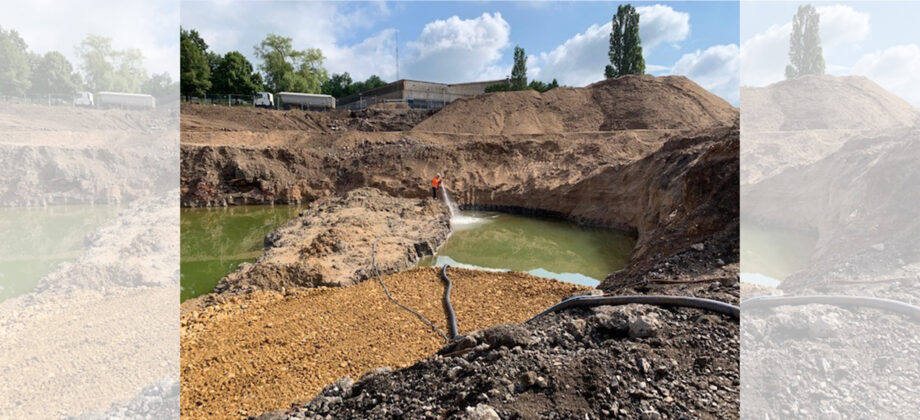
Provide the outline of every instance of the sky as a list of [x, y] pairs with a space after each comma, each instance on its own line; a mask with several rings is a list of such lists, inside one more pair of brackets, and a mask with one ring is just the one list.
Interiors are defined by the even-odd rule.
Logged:
[[80, 62], [76, 57], [75, 48], [87, 35], [93, 34], [111, 38], [114, 49], [138, 48], [143, 54], [145, 67], [149, 74], [168, 72], [173, 80], [178, 80], [179, 68], [179, 44], [177, 23], [180, 16], [180, 3], [176, 1], [127, 0], [123, 1], [97, 0], [62, 1], [58, 0], [0, 0], [0, 25], [5, 30], [13, 29], [19, 33], [28, 45], [30, 50], [42, 54], [54, 50], [63, 54], [77, 68]]
[[[865, 76], [916, 106], [920, 106], [920, 27], [917, 22], [920, 11], [920, 2], [899, 1], [895, 2], [814, 2], [820, 17], [820, 32], [827, 73], [835, 75], [858, 75]], [[762, 86], [782, 80], [785, 66], [788, 62], [787, 54], [791, 22], [799, 3], [793, 2], [746, 2], [741, 4], [741, 30], [742, 84], [749, 86]]]
[[[397, 44], [399, 53], [399, 77], [450, 83], [506, 78], [510, 74], [514, 45], [520, 45], [528, 53], [528, 78], [549, 82], [555, 77], [562, 85], [583, 86], [602, 79], [607, 57], [611, 18], [619, 2], [351, 2], [341, 3], [194, 1], [183, 1], [181, 8], [181, 25], [186, 29], [196, 29], [214, 51], [221, 53], [235, 50], [245, 54], [255, 66], [254, 47], [269, 33], [292, 37], [296, 49], [320, 48], [326, 57], [325, 67], [332, 73], [349, 72], [356, 81], [375, 74], [388, 81], [397, 79]], [[648, 72], [658, 75], [673, 74], [684, 75], [731, 102], [737, 104], [739, 80], [739, 7], [737, 2], [633, 2], [640, 14], [640, 32]]]

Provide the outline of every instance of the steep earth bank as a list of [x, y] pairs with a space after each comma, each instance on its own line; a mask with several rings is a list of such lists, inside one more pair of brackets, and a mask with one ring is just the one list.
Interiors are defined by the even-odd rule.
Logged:
[[[346, 375], [358, 377], [372, 369], [385, 366], [404, 367], [435, 352], [443, 343], [442, 338], [412, 315], [390, 302], [375, 279], [349, 287], [294, 289], [282, 294], [274, 292], [257, 292], [225, 298], [222, 303], [183, 315], [181, 347], [182, 417], [192, 419], [230, 419], [288, 407], [292, 402], [310, 399], [327, 384]], [[516, 273], [496, 273], [451, 269], [449, 273], [453, 283], [452, 298], [461, 334], [499, 324], [521, 322], [583, 287]], [[394, 297], [422, 314], [441, 329], [446, 330], [446, 318], [441, 303], [444, 287], [435, 268], [421, 268], [382, 277]]]
[[0, 105], [0, 163], [0, 206], [35, 206], [69, 204], [128, 203], [135, 199], [153, 196], [162, 191], [175, 188], [178, 175], [175, 164], [178, 157], [178, 117], [162, 111], [152, 112], [84, 109], [59, 106]]

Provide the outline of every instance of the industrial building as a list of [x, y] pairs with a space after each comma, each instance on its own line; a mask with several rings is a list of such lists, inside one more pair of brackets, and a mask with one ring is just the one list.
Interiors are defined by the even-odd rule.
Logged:
[[410, 108], [423, 109], [442, 108], [456, 99], [483, 94], [487, 86], [511, 83], [506, 79], [453, 84], [448, 84], [402, 79], [380, 87], [337, 99], [337, 108], [356, 109], [363, 109], [369, 106], [380, 103], [406, 103]]

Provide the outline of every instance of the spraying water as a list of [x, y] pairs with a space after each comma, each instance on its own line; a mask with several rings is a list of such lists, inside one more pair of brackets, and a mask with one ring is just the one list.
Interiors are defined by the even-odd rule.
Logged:
[[482, 221], [481, 218], [464, 215], [461, 212], [457, 204], [451, 196], [446, 187], [441, 186], [443, 192], [442, 197], [449, 210], [451, 217], [451, 225], [454, 227], [461, 225], [468, 225], [478, 223]]
[[442, 197], [445, 203], [449, 210], [452, 219], [456, 218], [456, 217], [460, 216], [460, 210], [458, 206], [454, 200], [453, 200], [448, 191], [447, 188], [442, 186], [442, 190], [443, 192]]

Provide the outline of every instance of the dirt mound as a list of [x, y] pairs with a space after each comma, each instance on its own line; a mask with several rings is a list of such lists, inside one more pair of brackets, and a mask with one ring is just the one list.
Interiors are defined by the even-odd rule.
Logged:
[[390, 273], [412, 268], [421, 257], [433, 254], [447, 238], [450, 231], [447, 214], [440, 202], [392, 197], [372, 188], [361, 188], [350, 191], [341, 197], [324, 198], [314, 202], [296, 218], [288, 222], [267, 236], [265, 240], [266, 249], [254, 264], [244, 264], [219, 282], [214, 291], [220, 293], [244, 293], [256, 290], [283, 290], [287, 288], [325, 286], [345, 286], [358, 283], [374, 275], [371, 263], [374, 241], [382, 234], [376, 249], [376, 264], [381, 273]]
[[[377, 281], [366, 281], [357, 285], [343, 288], [298, 289], [283, 295], [272, 292], [260, 292], [223, 299], [225, 303], [182, 315], [181, 362], [181, 418], [198, 419], [230, 419], [288, 407], [292, 402], [310, 399], [326, 385], [343, 376], [360, 377], [372, 369], [385, 366], [404, 367], [435, 352], [444, 343], [440, 337], [411, 314], [401, 309], [388, 300]], [[460, 332], [465, 333], [495, 325], [523, 321], [583, 287], [522, 274], [481, 272], [451, 268], [452, 299]], [[446, 318], [441, 299], [445, 289], [435, 268], [422, 268], [382, 277], [393, 296], [418, 311], [442, 329], [446, 329]]]
[[425, 110], [383, 109], [372, 109], [354, 112], [346, 110], [338, 110], [325, 112], [293, 110], [281, 110], [247, 107], [213, 106], [193, 104], [183, 104], [181, 110], [181, 131], [186, 132], [238, 131], [259, 131], [290, 130], [326, 133], [341, 131], [407, 131], [434, 112]]
[[30, 105], [0, 103], [0, 131], [13, 137], [18, 136], [17, 132], [32, 131], [87, 131], [116, 130], [147, 131], [177, 125], [177, 117], [173, 112], [166, 110], [142, 111], [112, 109], [108, 110], [84, 108], [67, 106], [52, 106]]
[[621, 307], [600, 307], [593, 310], [576, 310], [547, 317], [525, 326], [501, 326], [471, 334], [457, 345], [442, 350], [443, 355], [428, 358], [406, 369], [373, 371], [356, 382], [345, 378], [329, 386], [316, 398], [283, 411], [263, 415], [258, 419], [353, 418], [379, 419], [392, 418], [511, 419], [610, 418], [736, 418], [739, 408], [739, 342], [736, 322], [718, 315], [687, 309], [670, 310], [638, 305]]
[[872, 130], [911, 126], [920, 121], [920, 112], [904, 100], [885, 90], [867, 78], [860, 76], [847, 76], [843, 77], [825, 75], [821, 76], [807, 76], [792, 80], [781, 81], [762, 88], [741, 88], [741, 104], [745, 111], [742, 115], [742, 126], [745, 131], [783, 131], [837, 129]]
[[467, 133], [485, 135], [609, 131], [635, 129], [695, 129], [734, 125], [738, 117], [738, 109], [682, 76], [653, 77], [647, 76], [627, 76], [599, 82], [583, 88], [558, 88], [542, 93], [531, 90], [493, 93], [457, 100], [435, 115], [416, 126], [413, 131]]

